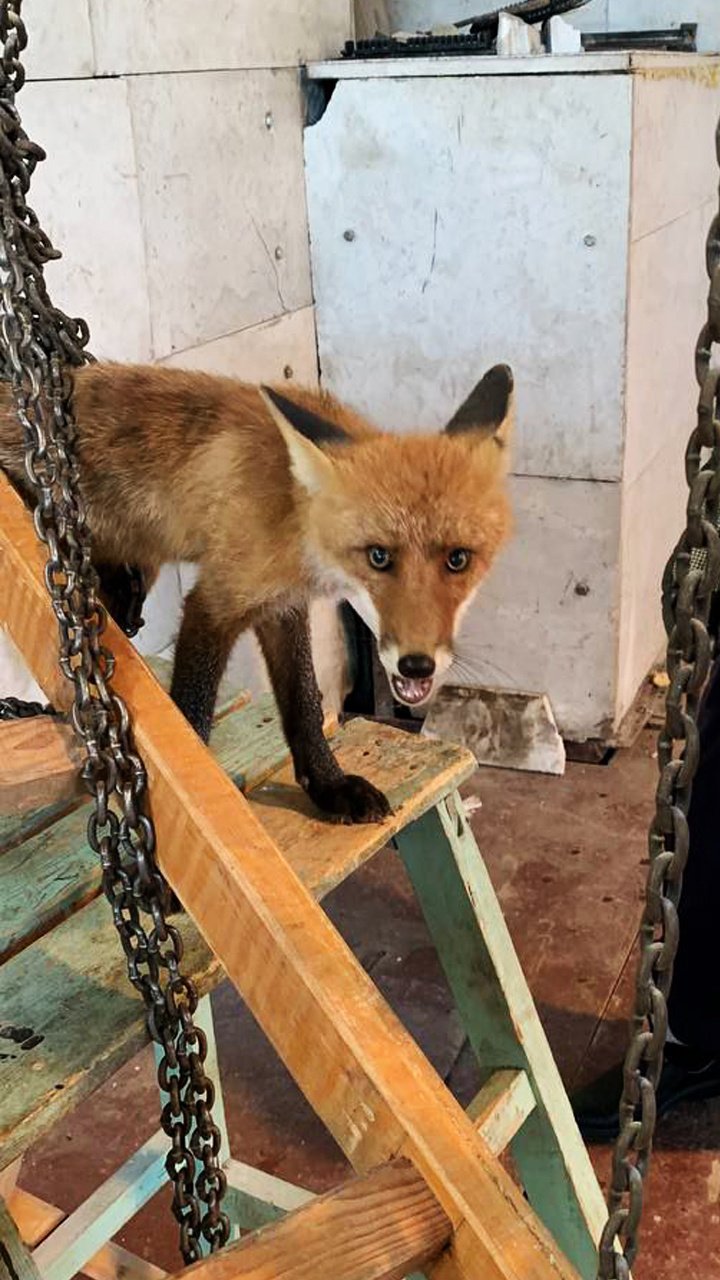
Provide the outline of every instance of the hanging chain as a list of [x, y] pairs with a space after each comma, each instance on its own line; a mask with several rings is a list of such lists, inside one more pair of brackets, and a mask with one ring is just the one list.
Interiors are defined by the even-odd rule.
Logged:
[[[711, 366], [720, 349], [720, 207], [708, 234], [705, 259], [710, 282], [707, 319], [696, 344], [695, 367], [700, 391], [697, 422], [686, 449], [686, 475], [689, 491], [686, 528], [666, 568], [663, 583], [663, 615], [668, 634], [667, 667], [670, 683], [666, 698], [665, 723], [658, 740], [659, 779], [655, 814], [649, 830], [650, 865], [640, 939], [641, 949], [631, 1041], [624, 1068], [624, 1087], [620, 1110], [621, 1130], [614, 1153], [608, 1205], [609, 1217], [600, 1242], [599, 1280], [627, 1280], [636, 1256], [645, 1180], [649, 1170], [656, 1115], [655, 1091], [661, 1074], [667, 1029], [667, 1001], [679, 938], [678, 905], [689, 846], [688, 819], [692, 783], [699, 761], [698, 705], [710, 668], [713, 644], [708, 624], [711, 605], [720, 580], [720, 369]], [[720, 121], [716, 133], [717, 161], [720, 166]], [[619, 1238], [621, 1253], [615, 1250], [614, 1239]]]
[[18, 415], [25, 433], [25, 468], [37, 496], [34, 525], [49, 554], [44, 577], [59, 625], [61, 670], [75, 686], [71, 720], [87, 754], [82, 775], [95, 804], [88, 825], [88, 840], [101, 859], [103, 885], [127, 959], [129, 977], [145, 1001], [151, 1038], [162, 1048], [157, 1080], [168, 1097], [161, 1123], [172, 1144], [165, 1167], [173, 1184], [173, 1211], [180, 1225], [180, 1247], [186, 1263], [199, 1260], [208, 1245], [214, 1251], [228, 1241], [229, 1222], [221, 1207], [226, 1181], [219, 1163], [220, 1133], [212, 1118], [214, 1087], [205, 1073], [206, 1036], [192, 1021], [199, 998], [190, 980], [179, 972], [184, 948], [178, 930], [166, 919], [169, 891], [156, 866], [154, 830], [146, 811], [146, 773], [132, 743], [127, 709], [110, 685], [115, 659], [101, 641], [106, 617], [97, 597], [87, 524], [79, 486], [68, 366], [87, 362], [88, 329], [83, 321], [70, 319], [51, 305], [44, 281], [43, 264], [58, 256], [26, 202], [31, 176], [45, 153], [24, 134], [14, 100], [25, 79], [20, 57], [28, 41], [20, 15], [21, 0], [0, 0], [0, 327], [1, 336], [0, 375], [12, 382]]

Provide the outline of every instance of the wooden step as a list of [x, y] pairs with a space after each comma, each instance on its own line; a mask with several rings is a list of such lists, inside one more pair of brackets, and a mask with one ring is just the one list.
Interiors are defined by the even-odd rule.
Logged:
[[[387, 843], [399, 827], [416, 818], [468, 775], [475, 766], [471, 756], [461, 749], [355, 719], [334, 737], [338, 757], [349, 772], [366, 772], [388, 792], [396, 815], [382, 825], [347, 828], [342, 831], [319, 815], [295, 783], [287, 758], [288, 750], [272, 697], [268, 697], [230, 712], [217, 723], [210, 743], [215, 756], [234, 782], [248, 792], [252, 808], [309, 889], [319, 899]], [[101, 893], [99, 860], [85, 839], [91, 806], [85, 802], [51, 824], [0, 855], [0, 964]], [[22, 815], [7, 835], [11, 841], [17, 837], [29, 815]]]
[[397, 1280], [435, 1260], [452, 1235], [452, 1223], [410, 1162], [398, 1161], [347, 1183], [287, 1215], [278, 1222], [248, 1236], [178, 1274], [191, 1280], [268, 1280], [281, 1276], [286, 1280], [315, 1280], [319, 1277], [330, 1277], [334, 1280]]
[[[84, 804], [0, 857], [0, 939], [0, 1008], [5, 1026], [28, 1029], [25, 1041], [42, 1034], [42, 1043], [29, 1050], [12, 1041], [0, 1041], [0, 1167], [6, 1164], [56, 1118], [85, 1096], [147, 1041], [140, 1007], [126, 980], [124, 959], [106, 901], [100, 898], [99, 861], [85, 839], [89, 804]], [[365, 769], [386, 787], [397, 813], [384, 825], [339, 828], [318, 816], [292, 779], [286, 745], [271, 697], [230, 712], [216, 725], [211, 748], [232, 778], [248, 787], [252, 807], [310, 890], [320, 898], [386, 843], [398, 827], [418, 816], [471, 771], [473, 760], [465, 751], [356, 719], [336, 735], [338, 756], [350, 771]], [[195, 976], [204, 990], [222, 977], [189, 919], [180, 919]], [[99, 1008], [108, 992], [114, 995], [107, 1008]]]

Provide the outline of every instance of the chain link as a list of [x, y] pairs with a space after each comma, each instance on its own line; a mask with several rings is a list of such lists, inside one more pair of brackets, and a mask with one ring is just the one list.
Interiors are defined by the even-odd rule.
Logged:
[[[663, 615], [667, 633], [667, 670], [670, 681], [666, 697], [665, 722], [658, 739], [659, 778], [655, 814], [649, 829], [650, 864], [640, 936], [640, 957], [630, 1045], [625, 1064], [623, 1093], [620, 1108], [621, 1130], [614, 1153], [608, 1203], [609, 1217], [600, 1242], [598, 1280], [628, 1280], [637, 1252], [645, 1182], [649, 1170], [656, 1115], [655, 1095], [662, 1068], [667, 1028], [667, 1001], [679, 939], [678, 905], [689, 846], [688, 817], [692, 783], [699, 761], [698, 707], [713, 656], [714, 643], [709, 626], [710, 609], [720, 581], [720, 369], [713, 367], [713, 358], [720, 350], [720, 189], [719, 206], [708, 235], [705, 261], [710, 282], [707, 320], [696, 343], [695, 368], [700, 390], [697, 421], [686, 450], [685, 467], [689, 490], [686, 527], [667, 565], [663, 579]], [[716, 133], [717, 160], [720, 167], [720, 121]]]
[[37, 497], [34, 526], [48, 553], [45, 578], [59, 626], [61, 669], [75, 687], [71, 721], [87, 753], [82, 775], [94, 802], [87, 838], [101, 860], [103, 885], [127, 960], [129, 976], [145, 1002], [151, 1038], [162, 1048], [157, 1078], [168, 1099], [162, 1113], [162, 1127], [172, 1142], [166, 1165], [174, 1189], [173, 1211], [179, 1223], [182, 1255], [188, 1264], [227, 1243], [230, 1222], [221, 1209], [226, 1179], [219, 1162], [220, 1133], [212, 1118], [214, 1088], [204, 1069], [208, 1042], [193, 1020], [199, 998], [191, 981], [180, 972], [183, 948], [179, 930], [167, 920], [169, 891], [156, 865], [154, 829], [146, 810], [146, 773], [133, 745], [127, 708], [110, 687], [115, 658], [102, 642], [105, 614], [97, 596], [97, 583], [77, 469], [69, 368], [92, 359], [86, 349], [89, 335], [85, 321], [69, 318], [51, 304], [44, 281], [43, 265], [58, 256], [26, 201], [32, 175], [45, 153], [25, 135], [14, 101], [25, 80], [21, 56], [28, 40], [20, 14], [21, 0], [0, 0], [0, 347], [0, 376], [12, 383], [18, 416], [25, 435], [25, 470]]

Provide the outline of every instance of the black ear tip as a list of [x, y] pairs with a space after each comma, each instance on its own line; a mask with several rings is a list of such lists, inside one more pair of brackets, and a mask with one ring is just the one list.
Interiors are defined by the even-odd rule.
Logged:
[[499, 389], [503, 389], [508, 395], [514, 390], [514, 377], [512, 369], [509, 365], [502, 363], [494, 366], [486, 373], [483, 382], [492, 383]]

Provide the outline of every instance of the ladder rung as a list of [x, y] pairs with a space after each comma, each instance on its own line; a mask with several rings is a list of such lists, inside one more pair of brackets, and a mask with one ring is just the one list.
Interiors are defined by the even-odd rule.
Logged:
[[526, 1073], [521, 1070], [502, 1070], [494, 1073], [467, 1108], [468, 1115], [492, 1152], [497, 1155], [504, 1151], [536, 1106], [534, 1095]]
[[442, 1207], [414, 1167], [408, 1161], [399, 1161], [349, 1182], [287, 1215], [284, 1219], [248, 1236], [193, 1266], [192, 1280], [268, 1280], [279, 1275], [285, 1280], [397, 1280], [435, 1259], [451, 1237], [452, 1226]]

